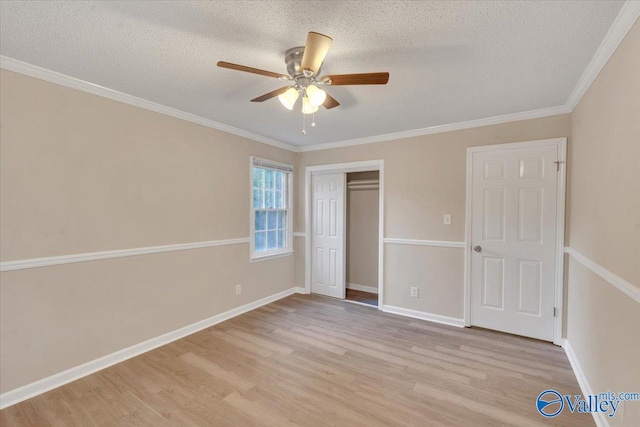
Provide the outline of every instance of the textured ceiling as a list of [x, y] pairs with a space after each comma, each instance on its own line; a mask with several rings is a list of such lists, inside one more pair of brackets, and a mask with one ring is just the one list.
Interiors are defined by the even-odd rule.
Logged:
[[[345, 140], [563, 105], [624, 3], [619, 1], [439, 2], [401, 1], [390, 2], [288, 1], [143, 2], [138, 1], [90, 2], [25, 2], [1, 1], [0, 51], [3, 55], [294, 145], [307, 145]], [[389, 71], [391, 76], [387, 86], [332, 87], [327, 90], [343, 105], [331, 111], [322, 110], [315, 115], [318, 126], [301, 135], [302, 115], [297, 108], [287, 112], [276, 99], [260, 104], [248, 100], [284, 85], [275, 79], [217, 68], [215, 62], [222, 60], [285, 73], [283, 54], [288, 48], [304, 44], [308, 30], [330, 35], [335, 40], [322, 68], [325, 74]]]

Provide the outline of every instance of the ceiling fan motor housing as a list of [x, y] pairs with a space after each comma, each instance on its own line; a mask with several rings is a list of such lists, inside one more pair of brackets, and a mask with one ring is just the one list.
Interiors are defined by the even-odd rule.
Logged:
[[[304, 46], [300, 46], [289, 49], [285, 53], [285, 60], [287, 71], [292, 78], [299, 76], [304, 76], [301, 66], [301, 63], [305, 47]], [[321, 69], [318, 69], [316, 75], [320, 74]]]

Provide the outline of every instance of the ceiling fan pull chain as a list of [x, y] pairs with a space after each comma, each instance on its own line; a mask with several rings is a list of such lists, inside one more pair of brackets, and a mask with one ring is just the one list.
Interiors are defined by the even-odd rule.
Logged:
[[303, 125], [302, 132], [305, 136], [306, 134], [306, 115], [304, 114], [302, 114], [303, 121]]
[[314, 127], [316, 126], [315, 119], [315, 113], [316, 112], [312, 113], [312, 121], [311, 126]]

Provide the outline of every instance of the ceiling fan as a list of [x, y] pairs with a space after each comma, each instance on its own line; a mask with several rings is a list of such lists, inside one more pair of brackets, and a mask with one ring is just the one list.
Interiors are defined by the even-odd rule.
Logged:
[[[295, 47], [286, 51], [285, 58], [288, 75], [268, 71], [255, 68], [222, 61], [216, 63], [219, 67], [261, 75], [287, 81], [293, 82], [293, 85], [288, 85], [253, 99], [250, 102], [263, 102], [277, 96], [282, 104], [289, 110], [293, 109], [299, 97], [302, 97], [302, 111], [304, 115], [315, 113], [322, 106], [327, 109], [331, 109], [341, 105], [337, 101], [318, 86], [370, 85], [374, 84], [385, 85], [390, 77], [388, 72], [328, 75], [320, 77], [320, 72], [323, 62], [332, 43], [331, 37], [315, 32], [309, 32], [305, 46]], [[304, 127], [302, 133], [306, 133]]]

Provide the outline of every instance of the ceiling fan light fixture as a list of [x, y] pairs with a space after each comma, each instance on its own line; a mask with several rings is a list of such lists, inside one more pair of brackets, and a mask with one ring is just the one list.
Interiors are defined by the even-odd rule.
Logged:
[[297, 100], [299, 95], [298, 91], [295, 87], [291, 87], [281, 94], [278, 97], [283, 106], [289, 110], [292, 110]]
[[306, 93], [310, 103], [313, 107], [318, 107], [324, 103], [326, 99], [326, 92], [318, 87], [313, 85], [309, 85], [306, 89]]
[[310, 114], [314, 113], [318, 110], [318, 106], [316, 106], [312, 105], [308, 96], [304, 96], [303, 98], [302, 111], [303, 114]]

